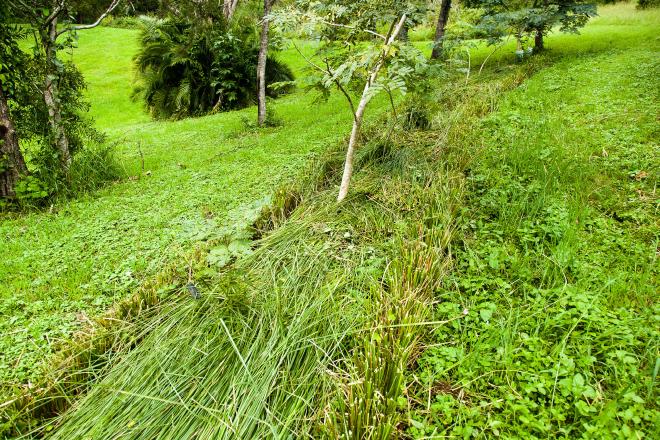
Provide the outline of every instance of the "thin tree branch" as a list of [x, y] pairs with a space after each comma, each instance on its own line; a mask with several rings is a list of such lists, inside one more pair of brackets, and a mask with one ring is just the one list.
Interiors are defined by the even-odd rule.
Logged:
[[388, 87], [384, 87], [384, 88], [387, 93], [388, 94], [393, 113], [394, 118], [395, 120], [395, 124], [398, 120], [398, 118], [396, 109], [391, 89]]
[[478, 74], [481, 74], [484, 67], [489, 58], [494, 54], [509, 40], [510, 36], [508, 36], [506, 40], [502, 44], [498, 45], [496, 45], [495, 49], [485, 58], [479, 69]]
[[44, 22], [44, 25], [47, 26], [54, 20], [57, 18], [62, 11], [64, 7], [64, 0], [61, 0], [55, 7], [51, 13], [46, 19]]
[[[346, 98], [348, 102], [355, 120], [356, 116], [356, 113], [354, 105], [352, 99], [341, 83], [338, 79], [334, 79], [334, 82], [338, 89], [343, 93]], [[332, 71], [328, 61], [326, 57], [325, 61], [327, 68], [327, 73], [332, 76]]]
[[[292, 39], [292, 43], [297, 52], [303, 57], [308, 64], [321, 72], [328, 75], [333, 76], [333, 73], [330, 67], [327, 59], [324, 60], [328, 69], [325, 69], [320, 66], [316, 64], [305, 55], [301, 51]], [[333, 81], [340, 91], [343, 93], [347, 100], [351, 109], [354, 119], [356, 118], [356, 113], [354, 105], [352, 99], [348, 93], [345, 89], [337, 79]]]
[[10, 6], [16, 9], [18, 9], [17, 4], [22, 8], [22, 11], [36, 19], [35, 20], [39, 18], [39, 14], [35, 11], [35, 8], [31, 7], [23, 0], [9, 0], [9, 2]]
[[57, 33], [57, 36], [70, 31], [74, 31], [90, 29], [98, 26], [102, 21], [105, 18], [118, 6], [121, 0], [112, 0], [111, 4], [110, 4], [106, 10], [94, 23], [90, 24], [75, 26], [68, 28], [62, 30]]
[[320, 71], [324, 73], [328, 73], [326, 70], [316, 64], [303, 54], [296, 44], [295, 41], [291, 40], [292, 43], [297, 52], [305, 59], [305, 61], [313, 67]]
[[357, 30], [365, 32], [378, 37], [384, 40], [387, 40], [387, 37], [374, 31], [367, 29], [360, 29], [353, 26], [346, 25], [338, 23], [335, 23], [324, 20], [320, 20], [318, 21], [322, 23], [331, 26], [344, 28], [353, 30]]
[[[393, 31], [394, 31], [397, 24], [397, 20], [395, 18], [391, 24], [389, 29], [388, 30], [385, 40], [387, 41], [385, 42], [389, 41]], [[402, 20], [405, 22], [405, 18]], [[405, 17], [405, 15], [403, 16]]]

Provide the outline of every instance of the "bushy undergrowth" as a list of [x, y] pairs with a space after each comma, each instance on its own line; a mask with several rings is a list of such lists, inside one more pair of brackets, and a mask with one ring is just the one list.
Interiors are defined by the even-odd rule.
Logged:
[[13, 89], [9, 102], [11, 114], [15, 124], [23, 155], [27, 162], [28, 174], [22, 177], [15, 189], [17, 198], [8, 202], [0, 200], [0, 209], [4, 208], [8, 210], [38, 208], [54, 203], [56, 199], [77, 196], [96, 189], [122, 176], [120, 167], [114, 156], [114, 146], [106, 143], [105, 135], [94, 127], [94, 121], [87, 115], [90, 105], [85, 95], [86, 83], [82, 74], [72, 62], [62, 63], [59, 73], [59, 99], [62, 104], [62, 125], [69, 143], [69, 149], [73, 159], [68, 172], [62, 168], [59, 152], [55, 149], [49, 124], [48, 110], [40, 93], [34, 94], [33, 82], [44, 81], [45, 71], [40, 61], [26, 56], [21, 59], [22, 63], [18, 74], [21, 80]]

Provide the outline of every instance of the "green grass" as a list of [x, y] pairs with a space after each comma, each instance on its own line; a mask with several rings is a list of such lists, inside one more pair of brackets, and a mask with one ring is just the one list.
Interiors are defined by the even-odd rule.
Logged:
[[[136, 49], [137, 32], [132, 30], [99, 28], [80, 34], [79, 47], [69, 57], [80, 66], [89, 84], [88, 94], [92, 104], [91, 113], [99, 127], [107, 131], [111, 142], [117, 142], [120, 159], [129, 177], [97, 192], [58, 204], [44, 211], [3, 217], [0, 226], [0, 252], [3, 256], [3, 266], [0, 272], [0, 315], [8, 317], [0, 323], [0, 381], [4, 389], [36, 378], [40, 361], [91, 316], [103, 311], [116, 301], [125, 297], [173, 261], [185, 266], [186, 257], [195, 243], [240, 231], [254, 219], [276, 188], [296, 175], [301, 165], [312, 156], [339, 142], [350, 128], [351, 116], [340, 96], [332, 96], [327, 103], [315, 103], [313, 95], [300, 92], [274, 102], [272, 106], [284, 123], [282, 127], [256, 131], [245, 129], [244, 118], [256, 118], [256, 110], [252, 109], [178, 121], [153, 122], [130, 97], [132, 84], [131, 58]], [[280, 54], [300, 74], [303, 65], [293, 49]]]
[[[299, 205], [279, 227], [264, 237], [256, 250], [225, 269], [202, 270], [209, 260], [193, 262], [193, 274], [203, 293], [200, 302], [180, 295], [163, 304], [159, 314], [145, 316], [117, 335], [139, 344], [104, 354], [89, 370], [98, 377], [70, 412], [53, 422], [53, 438], [106, 438], [120, 435], [132, 438], [242, 438], [317, 437], [362, 432], [370, 438], [401, 436], [436, 438], [445, 435], [518, 438], [631, 437], [637, 433], [650, 436], [657, 419], [654, 376], [658, 347], [655, 283], [657, 275], [657, 101], [657, 11], [633, 13], [630, 5], [617, 5], [578, 36], [553, 36], [548, 56], [510, 67], [511, 55], [504, 50], [492, 57], [484, 74], [438, 86], [433, 127], [427, 132], [371, 131], [360, 155], [351, 195], [343, 206], [333, 204], [341, 153], [316, 171], [296, 193]], [[153, 133], [173, 139], [195, 130], [200, 149], [216, 133], [209, 122], [221, 120], [236, 130], [221, 141], [231, 145], [224, 170], [238, 179], [237, 167], [267, 138], [278, 147], [294, 134], [314, 139], [322, 134], [303, 125], [241, 134], [238, 113], [177, 122], [137, 124], [130, 133], [161, 152], [149, 165], [153, 175], [106, 190], [137, 184], [138, 200], [163, 197], [153, 210], [173, 201], [171, 182], [192, 170], [201, 175], [216, 161], [189, 158], [181, 171], [176, 154]], [[182, 243], [193, 243], [230, 221], [242, 226], [251, 201], [268, 192], [256, 173], [262, 192], [249, 193], [234, 215], [217, 214], [218, 224], [191, 224], [203, 233]], [[215, 212], [222, 199], [209, 189], [200, 194], [213, 202], [199, 207], [196, 189], [175, 200]], [[299, 95], [277, 103], [295, 120], [306, 97]], [[482, 60], [491, 49], [476, 48], [473, 59]], [[270, 171], [264, 164], [253, 163], [259, 174]], [[209, 257], [226, 255], [222, 244]], [[518, 87], [530, 73], [551, 64]], [[281, 177], [294, 172], [282, 165]], [[218, 168], [205, 175], [212, 181]]]
[[626, 32], [603, 53], [564, 57], [502, 100], [497, 112], [483, 119], [472, 142], [483, 147], [470, 164], [464, 211], [457, 220], [458, 238], [453, 244], [456, 267], [438, 292], [435, 319], [447, 319], [467, 306], [470, 316], [429, 334], [425, 351], [414, 370], [414, 395], [407, 433], [415, 438], [469, 437], [474, 438], [655, 438], [658, 434], [657, 378], [660, 346], [657, 295], [659, 224], [656, 189], [660, 168], [657, 117], [660, 110], [657, 55], [660, 48], [654, 30], [658, 15], [632, 12], [626, 5], [609, 9], [625, 13], [599, 19], [583, 33], [584, 47], [591, 52], [599, 43], [590, 40], [592, 28], [601, 32], [608, 26], [624, 26]]

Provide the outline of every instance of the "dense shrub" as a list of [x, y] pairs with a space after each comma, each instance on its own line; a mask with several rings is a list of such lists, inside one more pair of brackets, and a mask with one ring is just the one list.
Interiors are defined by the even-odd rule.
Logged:
[[[141, 97], [154, 118], [180, 118], [245, 107], [256, 101], [256, 69], [258, 53], [258, 42], [256, 35], [250, 27], [237, 26], [230, 28], [220, 19], [207, 24], [191, 23], [180, 18], [158, 19], [144, 17], [142, 21], [141, 48], [135, 58], [140, 80], [133, 96]], [[266, 74], [267, 84], [292, 81], [293, 75], [288, 67], [271, 57], [268, 61]], [[286, 87], [276, 89], [268, 88], [268, 96], [274, 97], [286, 91]]]
[[110, 15], [104, 19], [102, 25], [106, 27], [118, 28], [125, 29], [140, 29], [141, 22], [139, 18], [131, 16]]

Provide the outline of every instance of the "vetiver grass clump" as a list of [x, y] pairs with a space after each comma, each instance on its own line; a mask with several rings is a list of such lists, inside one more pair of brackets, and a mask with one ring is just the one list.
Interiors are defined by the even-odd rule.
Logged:
[[[339, 212], [334, 204], [326, 203], [334, 196], [330, 190], [311, 202], [298, 208], [284, 226], [269, 234], [254, 253], [208, 283], [212, 290], [202, 289], [201, 300], [183, 299], [169, 312], [161, 313], [157, 327], [139, 346], [120, 360], [107, 377], [93, 388], [55, 433], [55, 439], [84, 436], [103, 437], [126, 431], [135, 438], [187, 438], [193, 433], [203, 438], [249, 438], [295, 436], [314, 430], [315, 400], [327, 393], [330, 383], [324, 373], [327, 364], [340, 355], [347, 334], [363, 326], [369, 311], [367, 299], [362, 294], [382, 270], [384, 249], [368, 245], [383, 235], [393, 222], [384, 220], [363, 203]], [[126, 403], [118, 405], [117, 396]], [[370, 231], [363, 235], [358, 230]]]
[[[60, 345], [97, 316], [138, 290], [201, 243], [226, 236], [225, 226], [245, 229], [269, 202], [272, 191], [297, 176], [300, 167], [343, 138], [344, 128], [350, 124], [350, 115], [335, 111], [343, 97], [331, 96], [329, 102], [313, 104], [313, 96], [296, 93], [278, 100], [272, 107], [283, 121], [283, 125], [254, 132], [243, 128], [242, 117], [252, 116], [253, 109], [173, 122], [152, 122], [130, 98], [132, 79], [131, 59], [136, 50], [137, 33], [133, 30], [97, 28], [80, 35], [79, 47], [70, 55], [87, 79], [92, 114], [99, 128], [107, 132], [110, 145], [117, 143], [115, 150], [90, 150], [78, 158], [87, 164], [77, 169], [90, 171], [93, 154], [105, 155], [108, 164], [119, 162], [122, 179], [97, 190], [90, 186], [90, 172], [72, 176], [82, 194], [74, 199], [62, 200], [41, 211], [0, 215], [0, 253], [3, 257], [0, 273], [0, 314], [9, 318], [0, 320], [0, 405], [14, 399], [16, 390], [41, 381], [43, 363]], [[292, 50], [282, 52], [282, 60], [295, 69], [299, 67]], [[102, 180], [112, 175], [114, 169], [97, 167], [93, 170]], [[316, 111], [300, 111], [313, 105]], [[309, 51], [307, 44], [301, 44], [302, 50]]]

